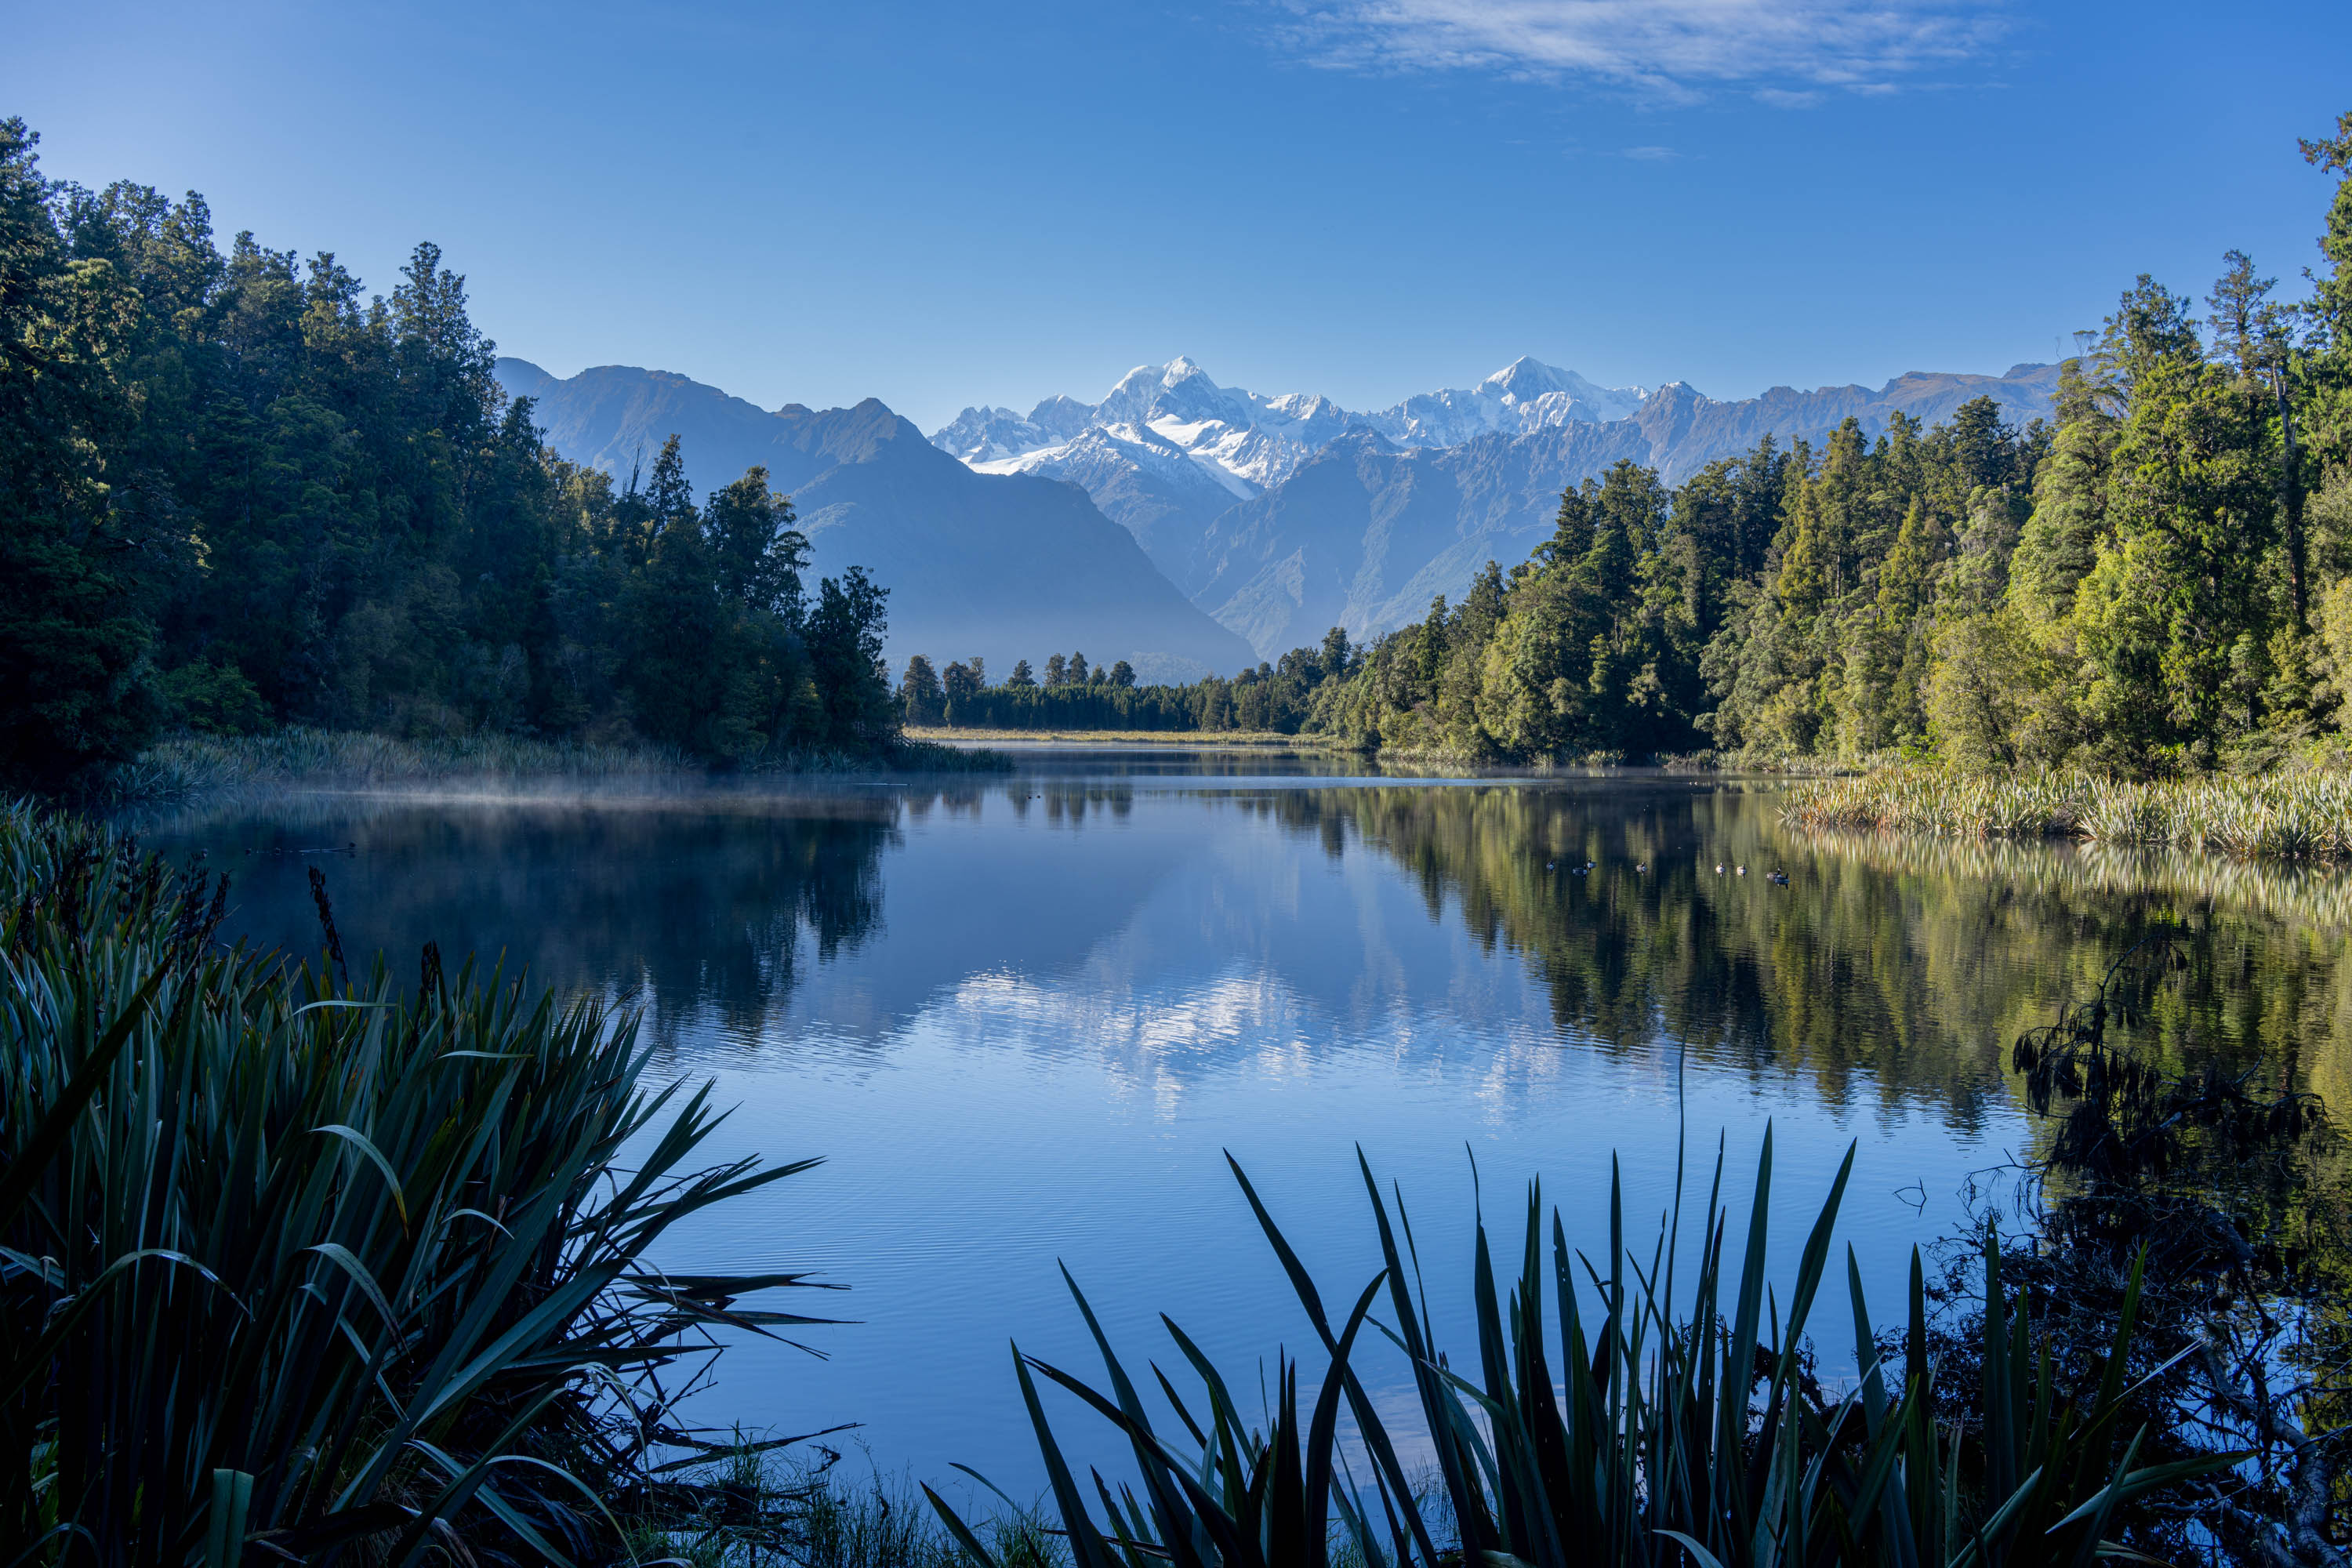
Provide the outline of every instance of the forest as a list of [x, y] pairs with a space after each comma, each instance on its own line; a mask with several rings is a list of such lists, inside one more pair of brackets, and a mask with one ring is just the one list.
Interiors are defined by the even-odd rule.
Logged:
[[2053, 420], [2012, 429], [1982, 400], [1931, 430], [1900, 418], [1874, 440], [1850, 421], [1816, 446], [1765, 443], [1669, 490], [1650, 471], [1624, 463], [1564, 496], [1553, 538], [1507, 574], [1491, 568], [1457, 605], [1378, 642], [1344, 682], [1318, 692], [1310, 725], [1361, 744], [1498, 757], [1714, 752], [1744, 760], [1924, 753], [1963, 767], [2067, 763], [2135, 774], [2265, 767], [2291, 758], [2342, 755], [2352, 651], [2352, 115], [2330, 137], [2302, 143], [2308, 163], [2337, 177], [2305, 303], [2283, 305], [2246, 254], [2231, 251], [2198, 321], [2191, 302], [2143, 274], [2063, 373]]
[[1127, 660], [1091, 666], [1083, 651], [1048, 656], [1041, 676], [1025, 658], [1017, 662], [1003, 682], [990, 686], [982, 658], [950, 662], [942, 671], [922, 654], [910, 657], [900, 679], [898, 696], [906, 724], [977, 729], [1297, 732], [1311, 720], [1314, 695], [1329, 677], [1349, 670], [1354, 654], [1344, 628], [1334, 627], [1320, 647], [1300, 648], [1229, 678], [1213, 675], [1185, 685], [1140, 685]]
[[2302, 153], [2336, 182], [2306, 300], [2285, 305], [2246, 254], [2231, 251], [2201, 306], [2143, 275], [2065, 368], [2052, 419], [2015, 429], [1984, 399], [1930, 429], [1902, 416], [1874, 436], [1851, 420], [1817, 442], [1762, 443], [1675, 486], [1628, 461], [1564, 494], [1552, 537], [1508, 571], [1496, 563], [1417, 623], [1356, 647], [1344, 630], [1252, 669], [1169, 687], [1059, 653], [992, 685], [981, 663], [910, 660], [896, 691], [879, 663], [887, 591], [856, 570], [810, 586], [790, 504], [758, 468], [698, 500], [674, 439], [623, 480], [549, 451], [527, 400], [503, 396], [459, 278], [421, 244], [388, 296], [373, 296], [329, 253], [300, 261], [241, 232], [223, 250], [204, 200], [121, 182], [100, 191], [45, 179], [22, 121], [0, 126], [0, 768], [12, 784], [57, 789], [131, 757], [165, 731], [243, 735], [295, 724], [412, 737], [487, 732], [658, 747], [721, 765], [753, 765], [814, 751], [867, 756], [894, 743], [900, 726], [1290, 731], [1390, 753], [1496, 761], [1698, 754], [1745, 762], [1923, 756], [1969, 768], [2050, 764], [2150, 776], [2341, 759], [2352, 665], [2352, 118]]
[[1874, 437], [1851, 419], [1817, 443], [1763, 441], [1670, 489], [1654, 470], [1625, 461], [1563, 495], [1553, 536], [1507, 572], [1492, 562], [1454, 604], [1439, 598], [1422, 621], [1351, 649], [1344, 631], [1238, 678], [1137, 690], [1100, 679], [982, 686], [975, 665], [935, 699], [901, 682], [906, 707], [955, 724], [1286, 731], [1394, 754], [1510, 762], [1708, 753], [1736, 763], [1926, 757], [1968, 769], [2060, 764], [2140, 777], [2344, 760], [2352, 679], [2352, 114], [2302, 154], [2336, 183], [2305, 301], [2285, 304], [2245, 253], [2231, 251], [2202, 307], [2143, 274], [2064, 367], [2053, 417], [2015, 429], [1983, 398], [1931, 429], [1903, 416]]
[[420, 244], [388, 297], [373, 295], [330, 253], [302, 262], [241, 232], [222, 250], [205, 201], [122, 182], [96, 192], [39, 174], [34, 133], [14, 118], [0, 122], [0, 783], [56, 791], [126, 760], [165, 731], [245, 735], [295, 723], [413, 737], [492, 732], [661, 748], [719, 765], [751, 765], [817, 751], [869, 757], [897, 741], [897, 711], [880, 660], [887, 591], [856, 569], [809, 587], [806, 542], [760, 468], [697, 501], [674, 438], [624, 483], [549, 451], [527, 400], [509, 400], [492, 379], [494, 347], [468, 318], [464, 280]]

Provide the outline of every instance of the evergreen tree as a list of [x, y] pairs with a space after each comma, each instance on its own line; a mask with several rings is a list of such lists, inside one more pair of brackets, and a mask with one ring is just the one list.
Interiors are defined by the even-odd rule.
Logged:
[[646, 495], [652, 539], [656, 540], [672, 531], [692, 527], [698, 517], [691, 489], [685, 476], [680, 437], [675, 433], [667, 437], [656, 458]]
[[817, 604], [807, 623], [806, 642], [823, 706], [824, 744], [854, 753], [870, 752], [892, 743], [897, 728], [888, 679], [882, 659], [888, 590], [871, 581], [862, 567], [853, 565], [838, 579], [822, 578]]
[[[924, 655], [910, 656], [899, 684], [899, 699], [907, 723], [917, 725], [934, 725], [944, 721], [947, 695], [945, 684]], [[963, 673], [960, 666], [950, 666], [950, 670], [960, 676]]]
[[152, 732], [160, 707], [149, 672], [153, 626], [144, 608], [142, 576], [165, 565], [173, 544], [157, 520], [139, 514], [137, 475], [107, 459], [123, 447], [137, 415], [118, 374], [138, 323], [139, 294], [107, 261], [71, 259], [51, 216], [48, 189], [37, 170], [36, 138], [19, 119], [0, 120], [0, 782], [54, 788], [92, 765], [128, 757]]
[[891, 743], [894, 708], [878, 670], [883, 591], [854, 570], [813, 607], [802, 589], [807, 543], [760, 469], [697, 504], [676, 437], [622, 485], [548, 454], [528, 400], [509, 400], [494, 381], [495, 349], [469, 320], [465, 281], [430, 244], [415, 247], [389, 298], [374, 298], [329, 253], [302, 263], [241, 233], [222, 249], [205, 201], [122, 182], [96, 192], [40, 179], [29, 131], [0, 126], [0, 737], [8, 781], [50, 786], [132, 752], [162, 725], [237, 732], [292, 721], [432, 735], [479, 729], [660, 742], [712, 761], [739, 763], [806, 745], [867, 751]]
[[789, 499], [770, 490], [766, 468], [755, 465], [735, 482], [710, 494], [703, 515], [703, 529], [714, 554], [719, 592], [751, 609], [771, 613], [796, 625], [803, 613], [802, 573], [809, 560], [807, 538], [793, 527], [794, 517]]
[[944, 721], [950, 724], [971, 723], [972, 704], [985, 688], [984, 664], [980, 658], [974, 657], [968, 662], [951, 662], [941, 675], [939, 682], [942, 695]]

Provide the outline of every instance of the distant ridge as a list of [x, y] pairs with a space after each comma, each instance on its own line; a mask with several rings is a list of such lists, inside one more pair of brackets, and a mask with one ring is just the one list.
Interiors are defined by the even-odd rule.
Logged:
[[1255, 660], [1248, 643], [1190, 603], [1153, 565], [1129, 531], [1105, 518], [1080, 487], [1041, 476], [979, 474], [930, 444], [912, 424], [870, 397], [852, 408], [817, 411], [792, 404], [772, 413], [677, 374], [602, 365], [560, 380], [527, 360], [500, 359], [496, 374], [510, 395], [532, 397], [550, 444], [567, 458], [625, 478], [675, 432], [698, 493], [725, 484], [756, 463], [769, 468], [772, 487], [793, 497], [820, 574], [861, 564], [891, 591], [887, 657], [895, 667], [918, 651], [939, 660], [980, 655], [1000, 675], [1018, 658], [1079, 650], [1103, 664], [1126, 658], [1144, 679], [1191, 679], [1211, 671], [1229, 673]]

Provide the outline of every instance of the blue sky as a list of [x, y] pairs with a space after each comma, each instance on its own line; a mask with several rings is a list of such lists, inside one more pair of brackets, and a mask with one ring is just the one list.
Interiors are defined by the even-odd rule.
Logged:
[[1188, 353], [1220, 380], [1267, 392], [1320, 391], [1359, 408], [1474, 380], [1524, 353], [1614, 384], [1684, 380], [1716, 396], [2049, 358], [2143, 268], [2200, 298], [2231, 245], [2292, 285], [2309, 260], [2327, 188], [2294, 149], [2352, 105], [2352, 5], [2019, 5], [1980, 0], [1202, 0], [1189, 5], [830, 4], [8, 4], [0, 105], [41, 131], [46, 171], [94, 184], [120, 177], [207, 195], [223, 237], [247, 226], [276, 248], [332, 249], [380, 289], [418, 237], [440, 243], [499, 345], [562, 374], [606, 362], [673, 368], [769, 405], [880, 397], [930, 429], [968, 403], [1098, 395], [1129, 366]]

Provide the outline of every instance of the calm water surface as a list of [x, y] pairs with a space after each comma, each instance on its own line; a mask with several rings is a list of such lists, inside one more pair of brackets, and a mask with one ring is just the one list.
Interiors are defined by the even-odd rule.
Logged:
[[[677, 1268], [814, 1268], [848, 1293], [776, 1304], [858, 1320], [808, 1333], [824, 1361], [759, 1341], [739, 1346], [697, 1412], [706, 1424], [800, 1432], [855, 1420], [876, 1464], [935, 1479], [961, 1459], [1019, 1491], [1039, 1484], [1007, 1345], [1088, 1372], [1096, 1365], [1055, 1266], [1066, 1263], [1133, 1359], [1168, 1358], [1164, 1310], [1241, 1379], [1276, 1348], [1313, 1339], [1223, 1161], [1240, 1161], [1330, 1292], [1353, 1293], [1378, 1266], [1354, 1151], [1405, 1191], [1445, 1338], [1466, 1348], [1473, 1173], [1510, 1251], [1536, 1175], [1578, 1244], [1604, 1242], [1612, 1152], [1642, 1224], [1671, 1200], [1678, 1130], [1686, 1128], [1701, 1192], [1720, 1136], [1739, 1214], [1768, 1120], [1776, 1136], [1775, 1209], [1784, 1271], [1847, 1145], [1859, 1147], [1843, 1224], [1884, 1317], [1897, 1310], [1909, 1243], [1949, 1231], [1973, 1177], [2032, 1150], [2036, 1137], [2003, 1070], [2008, 1044], [2155, 924], [2191, 926], [2210, 974], [2156, 1035], [2294, 1057], [2298, 1072], [2336, 1099], [2343, 879], [2026, 849], [1809, 841], [1780, 828], [1769, 786], [1662, 774], [1461, 780], [1335, 776], [1328, 765], [1271, 754], [1064, 753], [1036, 749], [1009, 779], [859, 782], [675, 797], [310, 797], [151, 824], [149, 839], [234, 873], [240, 933], [307, 951], [319, 942], [305, 872], [324, 867], [346, 945], [409, 970], [424, 940], [497, 956], [556, 987], [628, 996], [644, 1008], [658, 1076], [715, 1077], [732, 1114], [712, 1152], [826, 1161], [682, 1235], [665, 1260]], [[1409, 1398], [1401, 1365], [1367, 1368], [1384, 1397]]]

